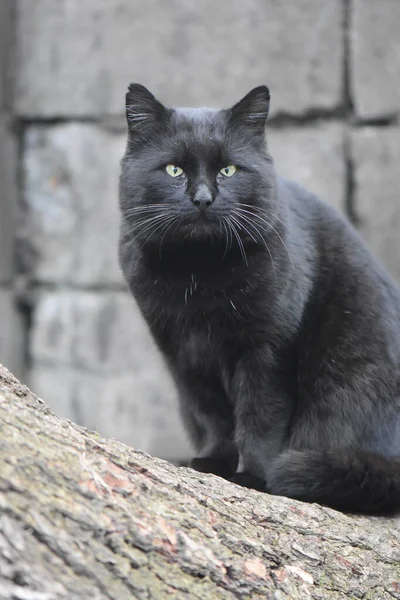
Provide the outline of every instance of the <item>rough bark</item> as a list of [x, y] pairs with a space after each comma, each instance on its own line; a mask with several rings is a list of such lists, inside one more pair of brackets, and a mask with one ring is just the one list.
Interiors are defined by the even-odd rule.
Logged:
[[240, 488], [217, 477], [199, 474], [189, 469], [177, 467], [87, 430], [52, 414], [44, 404], [0, 365], [0, 600], [163, 599], [216, 599], [245, 598], [282, 600], [287, 599], [400, 598], [400, 526], [396, 519], [352, 517], [315, 505], [309, 505]]

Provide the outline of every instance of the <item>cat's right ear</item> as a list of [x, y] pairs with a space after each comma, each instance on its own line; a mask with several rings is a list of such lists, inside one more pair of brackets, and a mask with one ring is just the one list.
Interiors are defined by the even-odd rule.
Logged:
[[129, 131], [133, 135], [140, 135], [147, 133], [152, 129], [156, 129], [166, 121], [168, 113], [166, 108], [161, 104], [147, 88], [140, 84], [135, 83], [131, 83], [126, 94], [126, 115]]
[[270, 102], [270, 93], [267, 86], [262, 85], [253, 89], [236, 104], [230, 110], [230, 120], [233, 125], [245, 126], [250, 129], [256, 134], [263, 136], [268, 115]]

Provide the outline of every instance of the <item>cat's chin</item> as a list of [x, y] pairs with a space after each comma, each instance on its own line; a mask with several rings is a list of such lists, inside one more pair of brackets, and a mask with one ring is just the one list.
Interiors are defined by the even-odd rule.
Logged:
[[205, 223], [204, 224], [200, 224], [193, 227], [189, 227], [187, 230], [186, 236], [190, 239], [196, 240], [201, 239], [213, 238], [216, 236], [218, 229]]
[[187, 239], [191, 239], [196, 240], [201, 239], [212, 238], [221, 234], [221, 225], [214, 219], [200, 217], [198, 218], [189, 220], [181, 224], [177, 233], [178, 233]]

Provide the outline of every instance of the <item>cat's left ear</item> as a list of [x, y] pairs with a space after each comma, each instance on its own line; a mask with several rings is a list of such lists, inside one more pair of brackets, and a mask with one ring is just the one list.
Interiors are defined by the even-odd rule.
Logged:
[[126, 116], [130, 133], [140, 135], [145, 132], [147, 133], [151, 128], [156, 128], [166, 121], [168, 113], [167, 109], [161, 104], [147, 88], [140, 84], [135, 83], [131, 83], [126, 94]]
[[263, 135], [269, 110], [270, 100], [270, 93], [268, 87], [263, 85], [253, 89], [236, 104], [230, 109], [230, 120], [232, 124], [243, 125], [250, 127], [255, 133]]

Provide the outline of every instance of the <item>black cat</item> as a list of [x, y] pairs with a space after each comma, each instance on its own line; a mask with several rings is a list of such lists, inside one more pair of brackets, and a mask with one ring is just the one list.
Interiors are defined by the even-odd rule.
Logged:
[[351, 225], [330, 207], [294, 183], [279, 178], [266, 148], [264, 131], [269, 107], [269, 92], [266, 86], [257, 87], [229, 110], [165, 108], [145, 87], [132, 83], [126, 96], [129, 137], [120, 180], [121, 235], [120, 263], [126, 279], [158, 345], [166, 359], [179, 390], [183, 418], [199, 457], [192, 462], [196, 469], [213, 472], [247, 486], [348, 511], [382, 514], [400, 509], [400, 289], [371, 255]]

